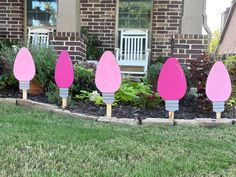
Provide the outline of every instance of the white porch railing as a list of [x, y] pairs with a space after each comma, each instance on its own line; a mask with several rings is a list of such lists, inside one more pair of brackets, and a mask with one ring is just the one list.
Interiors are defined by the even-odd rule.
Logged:
[[150, 49], [148, 49], [148, 30], [143, 31], [141, 30], [130, 30], [124, 31], [126, 30], [121, 30], [120, 41], [120, 48], [116, 48], [116, 57], [119, 65], [122, 66], [139, 66], [143, 67], [143, 71], [136, 71], [138, 72], [132, 71], [124, 71], [121, 73], [140, 74], [146, 74], [148, 66], [148, 60], [150, 52]]

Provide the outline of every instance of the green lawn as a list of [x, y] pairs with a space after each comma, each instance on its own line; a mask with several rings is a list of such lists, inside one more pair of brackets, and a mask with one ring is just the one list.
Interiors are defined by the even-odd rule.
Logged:
[[157, 126], [141, 127], [134, 127], [122, 125], [115, 125], [79, 120], [74, 118], [59, 116], [54, 114], [36, 110], [31, 110], [13, 106], [0, 104], [0, 176], [93, 176], [125, 176], [134, 177], [175, 176], [236, 176], [236, 126], [224, 127], [214, 129], [181, 127], [161, 127]]

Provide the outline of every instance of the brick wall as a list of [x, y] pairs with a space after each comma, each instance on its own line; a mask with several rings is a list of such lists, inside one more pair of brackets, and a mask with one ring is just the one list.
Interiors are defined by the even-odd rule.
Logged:
[[84, 27], [88, 29], [90, 33], [96, 34], [97, 35], [99, 40], [102, 41], [102, 47], [105, 51], [106, 49], [110, 50], [114, 50], [115, 46], [115, 32], [116, 12], [116, 0], [80, 0], [81, 27]]
[[61, 52], [61, 50], [67, 50], [69, 53], [71, 57], [71, 58], [74, 62], [77, 61], [82, 60], [83, 62], [86, 58], [86, 47], [84, 43], [84, 40], [81, 38], [79, 33], [71, 32], [52, 32], [50, 33], [49, 34], [49, 39], [53, 47], [54, 51], [59, 52]]
[[173, 34], [178, 34], [180, 31], [182, 12], [182, 0], [153, 0], [153, 7], [152, 38], [152, 57], [155, 61], [155, 58], [161, 55], [166, 56], [170, 55], [171, 53], [171, 41], [170, 41]]
[[172, 47], [173, 56], [179, 59], [179, 61], [183, 64], [189, 64], [189, 60], [192, 59], [197, 59], [201, 57], [203, 53], [203, 51], [207, 49], [208, 43], [208, 35], [185, 35], [177, 34], [173, 36], [173, 40]]
[[22, 40], [24, 35], [24, 0], [1, 0], [0, 3], [0, 41], [1, 39], [20, 40], [18, 39]]

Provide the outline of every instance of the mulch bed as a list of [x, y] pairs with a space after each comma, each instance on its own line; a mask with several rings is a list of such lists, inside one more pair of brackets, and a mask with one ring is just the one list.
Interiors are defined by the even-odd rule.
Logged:
[[[154, 109], [142, 109], [129, 105], [119, 105], [114, 108], [112, 113], [114, 117], [121, 118], [136, 118], [140, 119], [149, 118], [167, 118], [169, 114], [165, 110], [164, 104]], [[215, 113], [211, 111], [209, 112], [203, 111], [199, 109], [195, 102], [194, 98], [186, 98], [180, 101], [180, 110], [175, 112], [175, 119], [184, 119], [205, 118], [215, 118]], [[71, 111], [71, 112], [82, 113], [90, 115], [99, 116], [105, 116], [106, 112], [105, 106], [99, 106], [94, 104], [89, 101], [74, 101], [67, 109]], [[16, 90], [0, 90], [0, 97], [5, 98], [21, 98], [21, 93]], [[222, 118], [236, 118], [236, 108], [232, 109], [226, 108], [226, 111], [222, 114]], [[29, 94], [28, 99], [39, 102], [48, 103], [47, 98], [42, 95], [36, 96]]]

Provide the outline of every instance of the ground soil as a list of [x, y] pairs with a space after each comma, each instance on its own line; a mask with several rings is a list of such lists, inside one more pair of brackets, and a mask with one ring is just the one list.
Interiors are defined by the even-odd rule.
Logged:
[[[164, 104], [154, 109], [142, 109], [135, 107], [131, 105], [120, 105], [113, 107], [112, 113], [114, 117], [123, 118], [136, 118], [140, 119], [149, 118], [167, 118], [169, 114], [165, 110]], [[175, 119], [184, 119], [205, 118], [215, 118], [215, 113], [211, 111], [204, 111], [196, 104], [196, 100], [193, 98], [186, 98], [180, 101], [180, 110], [175, 112]], [[103, 116], [106, 114], [106, 110], [105, 106], [99, 106], [94, 104], [89, 101], [73, 101], [67, 109], [73, 112], [82, 113], [90, 115], [99, 116]], [[0, 90], [0, 97], [5, 98], [21, 98], [21, 93], [17, 90], [13, 90], [10, 89], [6, 90]], [[226, 111], [222, 115], [223, 118], [236, 118], [236, 109], [232, 108], [226, 107]], [[39, 102], [48, 103], [47, 98], [43, 95], [36, 96], [32, 95], [28, 95], [28, 99]]]

